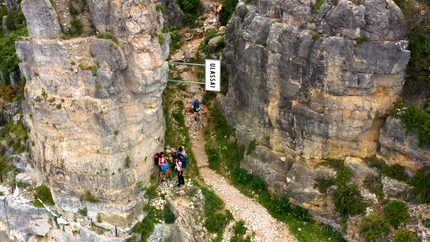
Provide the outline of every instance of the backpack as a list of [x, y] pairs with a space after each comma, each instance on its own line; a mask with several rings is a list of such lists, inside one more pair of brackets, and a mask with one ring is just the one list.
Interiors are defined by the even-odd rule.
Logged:
[[219, 5], [216, 10], [217, 13], [222, 13], [223, 9], [223, 5]]
[[156, 155], [155, 153], [153, 157], [154, 159], [154, 163], [157, 167], [158, 165], [159, 160], [160, 156], [160, 153], [156, 153]]
[[173, 159], [174, 160], [178, 158], [179, 158], [178, 153], [178, 151], [172, 151], [171, 154], [171, 156]]
[[182, 168], [185, 169], [186, 167], [187, 162], [186, 158], [182, 153], [178, 152], [177, 153], [179, 157], [179, 159], [182, 163]]

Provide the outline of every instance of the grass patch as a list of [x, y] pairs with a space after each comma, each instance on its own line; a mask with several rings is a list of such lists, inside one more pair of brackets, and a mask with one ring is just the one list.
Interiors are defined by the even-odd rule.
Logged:
[[109, 39], [118, 44], [119, 44], [119, 42], [117, 38], [109, 33], [100, 33], [96, 35], [98, 36], [96, 37], [104, 39]]
[[229, 221], [233, 220], [233, 216], [229, 210], [224, 210], [224, 204], [223, 200], [214, 193], [208, 189], [204, 187], [200, 187], [203, 195], [205, 198], [204, 211], [206, 219], [204, 225], [207, 229], [209, 231], [217, 234], [217, 237], [222, 237], [223, 231], [229, 222]]

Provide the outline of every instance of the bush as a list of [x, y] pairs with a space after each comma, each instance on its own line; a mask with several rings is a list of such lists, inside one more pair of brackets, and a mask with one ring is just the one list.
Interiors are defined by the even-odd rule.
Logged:
[[399, 164], [395, 164], [390, 166], [385, 166], [383, 170], [383, 174], [391, 178], [401, 181], [407, 181], [408, 178], [406, 173], [405, 172], [405, 167]]
[[164, 220], [166, 224], [173, 224], [175, 220], [175, 216], [171, 210], [170, 209], [170, 205], [166, 203], [164, 207], [163, 213], [164, 217]]
[[252, 140], [251, 140], [248, 146], [247, 155], [249, 155], [254, 151], [256, 150], [257, 143], [255, 139], [254, 139]]
[[36, 188], [36, 192], [35, 197], [37, 202], [38, 201], [37, 198], [39, 198], [44, 204], [53, 206], [55, 203], [53, 200], [52, 195], [50, 190], [46, 185], [42, 184]]
[[272, 210], [277, 214], [283, 215], [285, 216], [289, 214], [292, 211], [291, 206], [291, 205], [288, 198], [284, 196], [285, 197], [281, 197], [281, 198], [274, 201], [271, 206], [271, 210]]
[[98, 39], [99, 38], [106, 39], [110, 39], [114, 42], [118, 44], [119, 42], [117, 38], [108, 33], [101, 33], [97, 34]]
[[384, 213], [387, 220], [394, 228], [396, 228], [400, 225], [406, 222], [407, 219], [409, 215], [409, 211], [407, 205], [403, 202], [395, 200], [388, 202], [383, 208]]
[[430, 227], [430, 218], [426, 218], [428, 219], [422, 219], [422, 222], [425, 227]]
[[417, 201], [421, 203], [426, 203], [426, 204], [430, 203], [430, 188], [429, 190], [430, 184], [430, 166], [425, 166], [417, 171], [417, 172], [408, 182], [412, 187], [410, 190]]
[[368, 216], [364, 217], [360, 225], [360, 231], [364, 236], [366, 242], [380, 241], [380, 239], [388, 234], [390, 230], [390, 226], [388, 222], [387, 222], [382, 218], [372, 213]]
[[251, 185], [253, 189], [260, 191], [265, 190], [267, 190], [268, 186], [268, 184], [259, 176], [257, 175], [252, 178], [252, 180]]
[[139, 222], [132, 228], [132, 232], [137, 234], [141, 234], [142, 235], [142, 239], [146, 239], [144, 241], [149, 237], [149, 233], [154, 230], [155, 227], [152, 221], [147, 217], [146, 217], [142, 220], [144, 221]]
[[401, 229], [395, 233], [392, 238], [393, 240], [393, 242], [419, 242], [420, 240], [415, 236], [413, 232]]
[[234, 173], [234, 181], [236, 181], [241, 184], [247, 184], [252, 178], [248, 173], [248, 171], [242, 168], [238, 168]]
[[333, 193], [334, 202], [336, 209], [343, 217], [356, 215], [364, 213], [367, 206], [367, 204], [363, 202], [363, 198], [357, 185], [355, 184], [347, 184], [339, 186]]
[[230, 242], [251, 242], [251, 240], [250, 236], [244, 237], [248, 228], [245, 225], [243, 220], [239, 220], [241, 221], [237, 221], [233, 226], [233, 230], [234, 234], [230, 240]]
[[87, 207], [82, 208], [84, 209], [78, 209], [78, 213], [83, 216], [85, 217], [86, 215], [87, 217], [88, 211]]

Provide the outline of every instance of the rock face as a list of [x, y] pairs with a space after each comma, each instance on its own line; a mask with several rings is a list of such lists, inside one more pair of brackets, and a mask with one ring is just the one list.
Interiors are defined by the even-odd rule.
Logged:
[[430, 149], [423, 147], [419, 147], [417, 133], [415, 132], [410, 132], [406, 137], [406, 131], [401, 125], [400, 120], [389, 116], [386, 121], [385, 126], [381, 130], [381, 135], [379, 139], [381, 146], [380, 152], [382, 156], [391, 164], [400, 163], [411, 170], [415, 170], [425, 165], [430, 165]]
[[93, 208], [103, 216], [103, 220], [123, 228], [140, 213], [143, 205], [142, 199], [135, 200], [141, 193], [141, 188], [135, 185], [138, 181], [147, 184], [154, 167], [152, 157], [153, 152], [163, 149], [164, 141], [165, 124], [163, 111], [161, 107], [161, 95], [167, 80], [167, 59], [169, 38], [161, 33], [163, 18], [155, 9], [156, 3], [141, 0], [133, 1], [91, 0], [82, 9], [89, 11], [95, 30], [105, 34], [104, 40], [93, 35], [68, 39], [58, 39], [63, 29], [60, 25], [57, 9], [66, 9], [74, 1], [55, 1], [55, 9], [49, 0], [22, 0], [22, 9], [28, 21], [29, 38], [22, 39], [16, 43], [17, 53], [20, 62], [20, 69], [27, 81], [25, 89], [25, 100], [23, 104], [25, 123], [29, 129], [31, 156], [37, 169], [42, 174], [45, 183], [52, 187], [54, 200], [72, 202], [57, 203], [61, 210], [63, 204], [68, 211], [76, 211], [80, 207], [79, 198], [83, 198], [84, 194], [94, 196], [100, 201], [100, 205]]
[[236, 8], [236, 14], [229, 22], [226, 28], [225, 64], [229, 73], [229, 90], [226, 97], [218, 96], [218, 104], [230, 124], [235, 127], [240, 142], [246, 144], [255, 139], [258, 145], [251, 157], [246, 157], [241, 166], [264, 178], [275, 191], [288, 195], [307, 208], [313, 206], [314, 215], [324, 211], [320, 193], [312, 187], [319, 174], [315, 174], [314, 161], [329, 158], [364, 157], [376, 154], [380, 135], [380, 130], [400, 93], [404, 83], [404, 72], [410, 56], [405, 39], [405, 25], [401, 10], [391, 1], [377, 0], [355, 1], [325, 1], [318, 10], [314, 8], [315, 0], [291, 1], [260, 0], [257, 6], [239, 3]]

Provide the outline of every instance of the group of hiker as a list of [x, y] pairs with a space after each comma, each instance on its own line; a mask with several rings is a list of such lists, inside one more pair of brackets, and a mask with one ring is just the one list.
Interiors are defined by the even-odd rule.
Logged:
[[[185, 185], [184, 175], [184, 171], [186, 167], [187, 161], [184, 147], [182, 146], [175, 151], [172, 147], [170, 154], [175, 164], [174, 170], [178, 171], [177, 172], [178, 178], [178, 187]], [[166, 157], [165, 158], [165, 152], [155, 153], [154, 158], [155, 164], [158, 166], [159, 170], [159, 182], [162, 182], [171, 177], [170, 174], [170, 165]]]
[[[174, 170], [176, 170], [178, 175], [178, 187], [182, 187], [185, 183], [184, 178], [184, 171], [186, 167], [187, 162], [185, 150], [184, 146], [180, 146], [176, 152], [172, 147], [170, 154], [175, 164]], [[154, 159], [155, 165], [157, 165], [159, 169], [159, 182], [165, 181], [165, 180], [170, 178], [170, 165], [166, 157], [164, 152], [154, 154]], [[194, 118], [197, 123], [197, 115], [202, 116], [202, 109], [204, 106], [202, 102], [196, 99], [191, 102], [191, 106], [189, 107], [188, 112], [192, 109], [194, 114]]]

